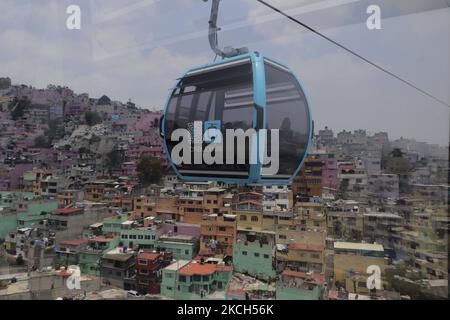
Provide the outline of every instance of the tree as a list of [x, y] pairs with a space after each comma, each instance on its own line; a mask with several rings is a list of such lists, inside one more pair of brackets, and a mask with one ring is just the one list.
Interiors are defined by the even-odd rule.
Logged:
[[110, 172], [114, 169], [118, 168], [119, 167], [123, 164], [124, 160], [124, 155], [122, 151], [117, 149], [114, 149], [106, 155], [106, 165]]
[[45, 134], [48, 138], [49, 141], [53, 141], [51, 140], [62, 138], [63, 134], [62, 133], [61, 122], [58, 120], [51, 120], [49, 123], [48, 128], [49, 129], [45, 130]]
[[24, 259], [23, 259], [22, 255], [18, 255], [16, 259], [16, 264], [22, 266], [20, 265], [24, 265], [25, 263]]
[[138, 163], [136, 170], [137, 170], [138, 177], [139, 181], [142, 185], [147, 186], [153, 183], [159, 182], [162, 176], [162, 167], [161, 162], [158, 158], [150, 157], [143, 157]]
[[399, 189], [401, 193], [408, 193], [410, 189], [409, 182], [410, 168], [410, 164], [407, 158], [404, 157], [404, 153], [398, 148], [394, 148], [390, 153], [385, 162], [386, 164], [386, 172], [391, 174], [395, 174], [399, 176]]
[[87, 125], [92, 126], [96, 125], [97, 124], [101, 123], [102, 119], [100, 115], [96, 112], [87, 111], [85, 114], [85, 118]]
[[9, 284], [8, 281], [4, 280], [0, 280], [0, 290], [6, 289], [7, 288]]
[[11, 87], [11, 80], [8, 76], [7, 78], [0, 78], [0, 90], [3, 89], [7, 89]]
[[36, 137], [34, 141], [34, 146], [37, 148], [47, 148], [51, 147], [51, 143], [49, 141], [45, 136], [41, 135], [41, 136]]
[[402, 158], [404, 154], [401, 150], [400, 148], [394, 148], [392, 152], [390, 153], [391, 157], [396, 158]]
[[26, 109], [28, 109], [30, 107], [31, 103], [28, 99], [24, 98], [26, 99], [21, 99], [19, 100], [15, 99], [11, 105], [10, 103], [10, 106], [11, 116], [13, 120], [17, 120], [22, 117], [23, 117], [24, 114]]

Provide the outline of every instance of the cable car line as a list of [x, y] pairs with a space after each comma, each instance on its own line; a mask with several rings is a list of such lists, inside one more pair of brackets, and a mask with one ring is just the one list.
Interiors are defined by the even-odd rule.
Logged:
[[290, 20], [300, 25], [310, 31], [321, 37], [360, 59], [403, 83], [425, 95], [431, 98], [437, 102], [447, 107], [450, 107], [450, 105], [439, 98], [420, 88], [407, 80], [404, 79], [390, 71], [379, 65], [369, 60], [361, 55], [341, 44], [318, 31], [286, 13], [263, 0], [255, 0], [262, 4], [280, 14], [284, 16]]

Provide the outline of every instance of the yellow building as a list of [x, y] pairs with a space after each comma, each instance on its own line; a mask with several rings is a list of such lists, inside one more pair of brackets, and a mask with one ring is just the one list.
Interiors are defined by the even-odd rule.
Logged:
[[353, 241], [358, 241], [362, 240], [363, 233], [364, 227], [364, 218], [363, 214], [359, 211], [359, 207], [355, 206], [355, 209], [346, 210], [342, 207], [332, 207], [327, 209], [326, 216], [326, 223], [328, 234], [331, 237]]
[[378, 244], [363, 243], [343, 242], [334, 242], [334, 281], [344, 288], [348, 292], [365, 294], [369, 293], [369, 289], [367, 287], [367, 277], [368, 279], [367, 268], [370, 266], [378, 266], [381, 271], [381, 278], [383, 278], [383, 272], [385, 268], [387, 260], [384, 256], [384, 249], [382, 245]]
[[322, 245], [310, 244], [294, 242], [290, 242], [284, 249], [277, 251], [277, 269], [280, 270], [289, 269], [304, 272], [308, 272], [312, 271], [322, 273], [325, 271], [325, 247]]
[[236, 205], [234, 209], [234, 213], [237, 217], [237, 228], [239, 229], [246, 230], [259, 231], [263, 230], [263, 220], [262, 203], [258, 201], [254, 200], [245, 201], [240, 203]]
[[292, 242], [297, 243], [301, 243], [308, 244], [325, 246], [326, 238], [326, 231], [322, 230], [318, 231], [310, 230], [295, 230], [288, 228], [278, 228], [276, 231], [276, 240], [277, 244], [287, 245]]
[[324, 206], [322, 203], [308, 202], [297, 202], [295, 208], [296, 216], [296, 220], [300, 220], [297, 223], [306, 228], [313, 229], [326, 229], [326, 217], [324, 213]]
[[262, 215], [262, 229], [266, 231], [271, 231], [275, 232], [278, 228], [283, 227], [289, 228], [295, 226], [294, 216], [292, 211], [264, 211]]

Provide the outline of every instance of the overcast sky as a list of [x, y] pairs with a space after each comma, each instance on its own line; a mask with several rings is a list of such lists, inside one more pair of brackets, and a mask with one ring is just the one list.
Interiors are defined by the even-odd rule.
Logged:
[[[200, 0], [38, 0], [0, 0], [3, 15], [0, 21], [0, 76], [10, 76], [15, 84], [23, 83], [40, 88], [50, 83], [70, 86], [78, 93], [88, 92], [93, 98], [105, 94], [115, 100], [126, 101], [130, 99], [142, 107], [161, 108], [167, 98], [168, 90], [180, 75], [192, 66], [207, 63], [214, 59], [207, 40], [207, 23], [211, 6]], [[311, 99], [313, 115], [317, 129], [327, 125], [337, 131], [344, 129], [366, 129], [370, 132], [387, 131], [391, 138], [410, 137], [447, 146], [449, 135], [449, 108], [442, 105], [352, 56], [288, 20], [274, 13], [254, 0], [223, 0], [219, 22], [223, 29], [219, 40], [222, 45], [247, 46], [284, 62], [298, 75]], [[450, 11], [447, 0], [360, 0], [266, 0], [294, 15], [329, 36], [450, 104]], [[82, 30], [68, 30], [66, 26], [66, 7], [71, 4], [78, 4], [82, 10]], [[367, 17], [366, 8], [371, 4], [380, 4], [382, 11], [382, 30], [368, 30], [365, 23]]]

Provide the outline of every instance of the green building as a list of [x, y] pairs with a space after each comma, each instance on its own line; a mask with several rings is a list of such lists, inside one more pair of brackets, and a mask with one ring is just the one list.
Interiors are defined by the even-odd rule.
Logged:
[[221, 299], [224, 299], [226, 287], [232, 276], [232, 267], [218, 264], [196, 262], [196, 261], [179, 260], [163, 269], [162, 274], [161, 291], [161, 295], [179, 300]]
[[255, 232], [239, 230], [237, 234], [233, 249], [233, 267], [235, 271], [249, 275], [262, 280], [270, 280], [276, 278], [276, 273], [274, 260], [275, 254], [275, 247], [274, 234], [269, 232]]
[[4, 239], [7, 234], [14, 231], [18, 228], [30, 227], [34, 224], [37, 224], [48, 217], [48, 213], [56, 209], [58, 205], [56, 201], [44, 201], [36, 200], [36, 196], [32, 193], [28, 192], [0, 192], [0, 239]]
[[126, 228], [127, 224], [125, 224], [120, 232], [120, 242], [125, 246], [130, 246], [130, 244], [139, 245], [144, 248], [153, 249], [156, 245], [159, 238], [160, 230], [151, 227], [145, 228], [135, 228], [137, 229]]
[[8, 211], [1, 208], [0, 209], [0, 239], [5, 239], [6, 235], [7, 235], [11, 232], [17, 229], [17, 214], [13, 211]]
[[172, 252], [174, 259], [178, 259], [189, 260], [193, 259], [198, 253], [198, 238], [192, 236], [178, 235], [173, 236], [168, 236], [160, 237], [155, 247], [160, 250], [167, 250]]
[[127, 222], [128, 215], [126, 214], [122, 214], [116, 216], [110, 217], [103, 219], [103, 223], [102, 230], [105, 233], [115, 233], [119, 234], [121, 232], [123, 223]]
[[35, 196], [34, 193], [30, 192], [26, 192], [6, 191], [0, 191], [0, 207], [5, 206], [11, 206], [20, 199], [28, 200], [32, 200], [36, 198], [36, 194]]
[[6, 235], [13, 231], [17, 229], [17, 216], [16, 212], [18, 202], [22, 199], [32, 199], [35, 197], [33, 193], [27, 192], [17, 192], [1, 191], [0, 194], [0, 239], [5, 239]]
[[88, 239], [75, 239], [62, 241], [55, 247], [56, 258], [55, 259], [55, 263], [63, 266], [78, 265], [80, 260], [80, 251], [84, 249], [88, 243]]
[[177, 283], [178, 270], [183, 267], [190, 263], [190, 260], [178, 260], [174, 263], [173, 263], [162, 270], [161, 293], [161, 295], [172, 298], [175, 298], [176, 293]]
[[286, 269], [282, 273], [279, 280], [277, 281], [276, 292], [276, 300], [321, 300], [323, 297], [325, 289], [325, 279], [322, 274], [314, 273], [309, 273], [294, 271]]
[[112, 249], [116, 248], [119, 243], [119, 237], [112, 238], [96, 237], [92, 238], [88, 240], [87, 248], [80, 251], [79, 256], [79, 266], [82, 273], [87, 274], [91, 274], [96, 276], [100, 276], [100, 259], [104, 253]]
[[157, 227], [148, 227], [132, 229], [131, 226], [127, 228], [128, 224], [124, 224], [120, 234], [120, 242], [125, 246], [138, 245], [142, 248], [149, 249], [154, 249], [158, 251], [167, 250], [172, 252], [174, 259], [179, 259], [190, 260], [194, 258], [198, 251], [198, 239], [193, 236], [180, 235], [166, 236], [161, 236], [161, 228]]

